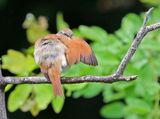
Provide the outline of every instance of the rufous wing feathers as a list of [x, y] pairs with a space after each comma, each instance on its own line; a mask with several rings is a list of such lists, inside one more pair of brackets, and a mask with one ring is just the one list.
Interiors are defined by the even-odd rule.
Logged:
[[71, 65], [77, 63], [80, 61], [84, 62], [83, 63], [95, 66], [99, 64], [98, 63], [97, 60], [93, 51], [86, 41], [82, 40], [83, 39], [76, 37], [74, 37], [70, 40], [62, 40], [63, 43], [67, 46], [66, 55], [67, 60], [70, 66]]

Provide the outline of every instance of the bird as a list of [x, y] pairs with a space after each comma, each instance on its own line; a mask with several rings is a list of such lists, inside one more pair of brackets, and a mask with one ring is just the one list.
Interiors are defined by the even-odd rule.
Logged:
[[85, 64], [91, 65], [95, 66], [98, 65], [98, 62], [96, 57], [95, 54], [92, 49], [86, 41], [79, 37], [77, 37], [73, 36], [73, 33], [71, 29], [67, 28], [61, 30], [55, 34], [49, 34], [37, 40], [36, 40], [34, 48], [34, 55], [35, 61], [39, 66], [41, 71], [47, 79], [51, 81], [53, 89], [54, 94], [56, 97], [59, 96], [64, 96], [64, 95], [60, 79], [61, 73], [64, 69], [68, 68], [72, 65], [82, 62]]

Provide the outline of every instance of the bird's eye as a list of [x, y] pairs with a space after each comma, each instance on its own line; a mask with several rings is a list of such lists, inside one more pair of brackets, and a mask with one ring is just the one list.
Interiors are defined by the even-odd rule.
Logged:
[[48, 42], [45, 42], [41, 44], [43, 45], [41, 46], [46, 45], [48, 44]]
[[42, 41], [41, 45], [43, 46], [51, 43], [51, 41], [44, 39], [42, 39], [41, 43]]
[[65, 36], [66, 34], [66, 36], [71, 38], [72, 36], [72, 34], [70, 33], [64, 33]]

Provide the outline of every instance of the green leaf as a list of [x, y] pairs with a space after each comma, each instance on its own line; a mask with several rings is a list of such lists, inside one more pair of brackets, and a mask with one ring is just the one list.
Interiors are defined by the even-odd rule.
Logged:
[[8, 84], [5, 88], [5, 92], [6, 92], [12, 88], [13, 84]]
[[125, 95], [125, 91], [123, 91], [115, 92], [114, 89], [112, 85], [107, 85], [104, 87], [103, 96], [104, 102], [109, 102], [117, 100], [122, 99], [124, 98], [126, 94]]
[[142, 2], [146, 4], [157, 6], [160, 5], [160, 1], [158, 0], [139, 0]]
[[31, 96], [33, 96], [33, 92], [30, 97], [26, 100], [24, 104], [20, 107], [21, 111], [25, 112], [29, 111], [33, 109], [36, 104], [37, 106], [35, 99]]
[[82, 26], [79, 26], [79, 30], [83, 37], [88, 39], [103, 43], [105, 43], [106, 45], [108, 37], [107, 32], [103, 29], [97, 26], [93, 26], [89, 27], [84, 25], [80, 25]]
[[[159, 22], [159, 18], [160, 18], [159, 10], [160, 11], [160, 4], [158, 4], [158, 2], [160, 3], [160, 1], [159, 0], [154, 0], [154, 1], [158, 1], [158, 2], [155, 2], [156, 4], [159, 5], [157, 8], [153, 10], [150, 18], [149, 21], [148, 21], [149, 23], [156, 23], [156, 22]], [[158, 35], [157, 33], [156, 35]], [[153, 0], [152, 0], [153, 1]]]
[[69, 26], [64, 20], [63, 15], [60, 11], [58, 14], [57, 12], [56, 22], [57, 26], [57, 30], [60, 31], [62, 29], [70, 27]]
[[111, 85], [107, 84], [109, 85], [105, 85], [104, 88], [103, 92], [102, 95], [103, 93], [103, 98], [104, 102], [108, 102], [112, 100], [110, 100], [112, 96], [114, 93], [114, 92]]
[[[155, 91], [153, 90], [154, 88], [155, 87], [151, 86], [153, 82], [154, 77], [153, 72], [154, 71], [151, 66], [150, 64], [146, 64], [145, 66], [141, 68], [141, 72], [139, 72], [139, 76], [141, 80], [137, 81], [137, 86], [136, 84], [135, 90], [136, 94], [140, 96], [145, 97], [147, 96], [149, 99], [151, 95], [149, 97], [148, 93], [151, 92]], [[149, 89], [152, 87], [152, 90]]]
[[132, 13], [128, 14], [122, 19], [121, 29], [123, 29], [123, 32], [124, 30], [126, 34], [129, 38], [133, 38], [129, 36], [131, 35], [129, 34], [133, 34], [137, 33], [137, 32], [139, 29], [142, 23], [143, 19], [140, 19], [142, 18], [137, 15]]
[[25, 53], [33, 55], [34, 51], [34, 46], [30, 46], [29, 48], [25, 50]]
[[8, 109], [10, 112], [14, 112], [15, 111], [22, 106], [29, 96], [32, 90], [32, 85], [28, 84], [24, 84], [16, 86], [15, 90], [11, 92], [10, 96], [9, 94], [8, 105]]
[[101, 108], [100, 113], [102, 117], [107, 118], [122, 118], [124, 115], [124, 107], [125, 105], [123, 103], [119, 102], [113, 102], [115, 103], [111, 103], [106, 105]]
[[[155, 53], [155, 51], [159, 52], [160, 51], [160, 47], [159, 46], [160, 40], [154, 40], [156, 39], [151, 37], [150, 39], [149, 36], [147, 36], [145, 40], [144, 38], [144, 43], [142, 43], [142, 48], [148, 50], [146, 51], [151, 51], [149, 52], [154, 51]], [[153, 36], [154, 38], [155, 36], [156, 35]], [[153, 34], [154, 34], [153, 32], [152, 36]], [[154, 46], [154, 47], [153, 48], [153, 46]]]
[[60, 113], [60, 112], [62, 109], [64, 104], [65, 98], [63, 95], [62, 97], [56, 96], [58, 97], [54, 97], [52, 102], [52, 106], [54, 110], [56, 113]]
[[[115, 57], [118, 53], [119, 55], [120, 50], [122, 47], [122, 42], [120, 42], [120, 41], [115, 35], [111, 34], [109, 34], [108, 37], [108, 42], [107, 47], [106, 44], [102, 44], [104, 45], [106, 45], [102, 47], [108, 48], [107, 49], [107, 53], [106, 54], [109, 52], [115, 55]], [[110, 45], [111, 44], [113, 45]]]
[[15, 50], [8, 50], [7, 55], [3, 55], [2, 58], [2, 63], [3, 61], [2, 68], [5, 69], [6, 69], [15, 74], [19, 75], [26, 76], [37, 67], [36, 66], [34, 59], [31, 55], [26, 55], [26, 56], [20, 52]]
[[26, 32], [28, 40], [30, 43], [35, 43], [35, 41], [39, 39], [40, 38], [41, 38], [47, 35], [48, 33], [49, 35], [49, 32], [45, 30], [41, 29], [37, 26], [38, 27], [35, 27], [27, 29], [27, 32]]
[[38, 106], [35, 102], [30, 111], [33, 116], [37, 116], [39, 114], [40, 110], [38, 107]]
[[36, 19], [34, 15], [30, 13], [26, 15], [26, 18], [23, 24], [23, 26], [26, 30], [27, 37], [29, 42], [32, 43], [33, 43], [38, 39], [50, 33], [49, 32], [47, 29], [48, 29], [48, 22], [46, 18], [42, 16], [38, 17], [38, 19]]
[[80, 63], [75, 65], [74, 65], [67, 70], [65, 71], [64, 75], [71, 76], [80, 76], [90, 74], [96, 74], [97, 70], [95, 69], [98, 67], [91, 66], [85, 65], [87, 64]]
[[126, 90], [131, 87], [133, 87], [135, 83], [133, 82], [127, 83], [129, 82], [116, 82], [118, 83], [114, 83], [113, 86], [116, 91], [122, 91]]
[[158, 83], [153, 81], [145, 83], [141, 81], [139, 81], [139, 82], [136, 86], [135, 91], [138, 97], [139, 96], [140, 96], [146, 99], [147, 100], [153, 101], [155, 99], [154, 96], [157, 95], [157, 94], [160, 89], [160, 87]]
[[48, 104], [52, 101], [53, 97], [53, 90], [51, 85], [49, 84], [36, 84], [38, 85], [34, 85], [35, 100], [37, 104], [37, 107], [41, 110], [43, 110], [47, 108]]
[[42, 16], [38, 17], [38, 19], [36, 19], [34, 15], [30, 13], [26, 15], [26, 19], [24, 21], [23, 26], [26, 30], [27, 37], [29, 42], [32, 43], [33, 43], [38, 39], [50, 33], [49, 32], [47, 29], [48, 29], [48, 22], [46, 18]]
[[131, 41], [134, 37], [134, 36], [137, 32], [139, 29], [141, 25], [143, 20], [137, 15], [135, 14], [129, 13], [131, 14], [126, 15], [122, 20], [121, 28], [114, 33], [118, 36], [118, 38], [124, 42], [128, 43], [128, 41]]
[[83, 89], [87, 84], [88, 83], [83, 83], [79, 84], [67, 84], [63, 85], [67, 91], [67, 93], [66, 91], [67, 96], [71, 96], [72, 92]]
[[72, 29], [74, 36], [82, 37], [82, 35], [79, 29], [75, 28], [73, 29]]
[[127, 98], [126, 101], [128, 105], [125, 109], [126, 114], [129, 114], [127, 113], [132, 114], [132, 113], [140, 115], [144, 115], [148, 114], [151, 110], [151, 108], [149, 104], [147, 103], [149, 102], [144, 102], [146, 101], [138, 98], [131, 97], [133, 98]]
[[26, 17], [22, 25], [24, 29], [25, 28], [28, 28], [32, 26], [32, 25], [36, 23], [36, 19], [34, 15], [32, 13], [28, 13], [27, 15], [26, 13]]
[[91, 98], [97, 96], [102, 90], [104, 86], [103, 84], [97, 83], [91, 83], [89, 84], [84, 88], [81, 90], [74, 92], [73, 97], [75, 98], [79, 98], [77, 97], [83, 96], [85, 98]]
[[[129, 63], [126, 68], [125, 73], [125, 75], [129, 75], [134, 74], [135, 75], [140, 73], [138, 72], [142, 69], [140, 68], [145, 65], [147, 61], [146, 60], [142, 60], [138, 62], [138, 58], [136, 62], [135, 60], [134, 63]], [[129, 83], [125, 83], [125, 82], [123, 83], [127, 85], [127, 84], [131, 84]], [[139, 60], [140, 60], [140, 59], [139, 58]], [[138, 65], [135, 65], [136, 64]], [[132, 82], [131, 81], [131, 83], [132, 83]]]
[[135, 114], [130, 114], [126, 116], [125, 115], [125, 119], [141, 119], [143, 118]]

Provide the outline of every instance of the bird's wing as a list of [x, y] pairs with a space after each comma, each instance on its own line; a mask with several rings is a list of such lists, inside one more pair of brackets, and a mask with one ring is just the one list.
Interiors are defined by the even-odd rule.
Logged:
[[94, 66], [98, 64], [97, 61], [97, 60], [93, 51], [86, 41], [82, 40], [83, 39], [76, 37], [71, 38], [73, 39], [63, 39], [61, 40], [67, 48], [66, 53], [66, 58], [67, 60], [69, 65], [71, 65], [79, 62], [80, 61], [86, 64], [93, 65], [94, 65]]

